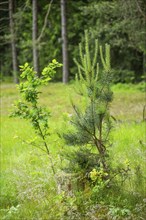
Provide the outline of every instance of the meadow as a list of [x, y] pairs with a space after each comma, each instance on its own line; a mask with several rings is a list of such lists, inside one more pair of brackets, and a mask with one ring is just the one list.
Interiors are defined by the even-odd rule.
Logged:
[[[113, 166], [123, 164], [128, 161], [130, 169], [129, 176], [122, 186], [127, 194], [123, 195], [117, 192], [116, 202], [113, 197], [109, 198], [109, 202], [110, 206], [101, 201], [101, 207], [97, 208], [99, 215], [85, 206], [85, 198], [81, 195], [75, 198], [70, 196], [68, 200], [64, 199], [63, 194], [57, 195], [54, 189], [54, 181], [47, 155], [43, 153], [40, 149], [30, 145], [28, 141], [37, 138], [31, 126], [27, 121], [15, 118], [10, 118], [9, 115], [13, 108], [12, 105], [19, 96], [15, 85], [8, 83], [2, 83], [1, 88], [1, 165], [1, 172], [0, 185], [1, 189], [0, 202], [1, 209], [0, 218], [13, 220], [22, 219], [28, 220], [33, 219], [47, 220], [82, 219], [145, 219], [144, 209], [146, 204], [146, 197], [145, 180], [146, 176], [145, 167], [146, 128], [143, 113], [145, 102], [145, 98], [144, 85], [121, 84], [113, 85], [112, 89], [114, 93], [114, 98], [110, 108], [111, 115], [115, 118], [111, 135], [112, 146], [110, 150], [110, 154]], [[66, 128], [66, 117], [69, 117], [73, 112], [70, 100], [72, 99], [75, 103], [79, 100], [74, 89], [74, 82], [64, 86], [62, 83], [51, 83], [46, 87], [42, 89], [42, 94], [40, 94], [40, 104], [45, 106], [50, 110], [51, 114], [49, 121], [51, 135], [48, 141], [52, 155], [54, 159], [54, 165], [58, 171], [62, 175], [61, 167], [64, 162], [60, 156], [64, 149], [71, 150], [71, 148], [67, 149], [63, 142], [57, 135], [58, 131]], [[80, 209], [86, 210], [86, 217]]]

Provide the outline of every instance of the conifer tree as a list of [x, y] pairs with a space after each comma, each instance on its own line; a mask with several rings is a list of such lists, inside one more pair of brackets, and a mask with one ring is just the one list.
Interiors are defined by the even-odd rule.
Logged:
[[[88, 32], [85, 30], [85, 45], [84, 49], [81, 43], [79, 45], [80, 62], [75, 59], [78, 69], [78, 73], [76, 76], [77, 91], [81, 96], [81, 101], [85, 100], [84, 105], [80, 106], [73, 103], [72, 104], [75, 113], [71, 120], [72, 128], [68, 132], [63, 135], [65, 140], [66, 140], [67, 144], [76, 145], [80, 146], [83, 154], [83, 149], [87, 150], [89, 146], [97, 150], [95, 150], [98, 160], [95, 162], [105, 170], [109, 170], [106, 159], [108, 154], [108, 149], [107, 149], [111, 127], [110, 115], [109, 110], [109, 105], [112, 100], [112, 92], [110, 88], [111, 79], [110, 54], [110, 47], [107, 43], [105, 46], [105, 56], [103, 51], [103, 47], [98, 45], [98, 40], [95, 40], [95, 49], [94, 55], [90, 53], [89, 40]], [[99, 61], [98, 56], [100, 56], [100, 60]], [[89, 163], [88, 159], [86, 163]]]

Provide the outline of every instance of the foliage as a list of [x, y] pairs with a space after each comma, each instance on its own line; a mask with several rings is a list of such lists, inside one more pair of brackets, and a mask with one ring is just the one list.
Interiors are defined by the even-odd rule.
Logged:
[[[113, 146], [108, 150], [112, 159], [112, 167], [117, 167], [117, 165], [125, 169], [129, 167], [124, 163], [129, 163], [130, 171], [125, 181], [119, 181], [109, 187], [101, 187], [104, 185], [98, 185], [91, 181], [89, 174], [94, 168], [99, 172], [100, 170], [98, 166], [96, 168], [96, 160], [97, 154], [96, 150], [91, 152], [91, 145], [83, 147], [81, 145], [82, 153], [77, 146], [74, 150], [78, 152], [78, 158], [73, 157], [73, 159], [81, 160], [85, 159], [83, 153], [85, 153], [85, 157], [89, 156], [90, 160], [88, 171], [88, 181], [82, 189], [76, 187], [74, 192], [64, 187], [62, 192], [58, 195], [56, 193], [54, 181], [48, 160], [41, 150], [29, 146], [24, 140], [36, 138], [34, 131], [27, 120], [22, 120], [18, 118], [9, 118], [8, 113], [12, 103], [18, 98], [18, 92], [13, 84], [2, 83], [1, 88], [1, 97], [3, 105], [1, 107], [1, 169], [0, 192], [1, 207], [0, 218], [12, 220], [28, 219], [53, 219], [57, 220], [63, 219], [67, 220], [74, 219], [83, 219], [87, 220], [94, 219], [119, 219], [123, 220], [128, 219], [138, 220], [145, 219], [146, 198], [145, 191], [145, 123], [141, 121], [141, 112], [144, 98], [144, 94], [140, 89], [141, 85], [122, 84], [111, 86], [114, 93], [114, 100], [110, 108], [114, 117], [120, 119], [115, 122], [110, 138], [112, 138]], [[65, 158], [64, 152], [70, 153], [74, 149], [64, 145], [64, 141], [57, 139], [56, 130], [66, 130], [70, 124], [69, 120], [72, 119], [73, 109], [71, 109], [68, 94], [72, 94], [72, 99], [76, 104], [80, 102], [80, 97], [74, 91], [74, 83], [65, 86], [60, 83], [49, 83], [49, 85], [39, 89], [43, 92], [39, 96], [39, 105], [49, 106], [52, 113], [49, 122], [50, 127], [49, 131], [52, 135], [47, 140], [51, 154], [55, 159], [55, 163], [60, 164], [60, 159], [59, 157], [60, 151], [63, 155], [63, 161], [64, 167], [68, 168], [68, 162]], [[71, 181], [75, 186], [76, 177], [68, 174], [64, 177], [62, 171], [60, 171], [60, 177], [65, 180], [66, 186], [69, 182], [71, 176]], [[77, 161], [72, 161], [71, 156], [69, 160], [72, 164], [72, 168], [76, 168]], [[67, 125], [63, 120], [64, 114], [68, 117]], [[92, 163], [93, 156], [95, 156], [94, 167]], [[81, 171], [82, 166], [76, 170]], [[15, 137], [20, 136], [22, 140]], [[142, 144], [138, 143], [141, 139]], [[83, 178], [80, 183], [83, 183]], [[73, 170], [67, 172], [73, 172]]]
[[[111, 56], [112, 64], [115, 70], [114, 78], [115, 82], [137, 82], [142, 80], [141, 78], [144, 64], [145, 44], [145, 0], [138, 0], [133, 2], [130, 0], [126, 1], [122, 0], [112, 1], [107, 0], [103, 1], [91, 0], [93, 1], [85, 0], [78, 0], [75, 5], [74, 1], [69, 0], [67, 3], [67, 15], [68, 45], [69, 57], [70, 79], [74, 78], [75, 73], [78, 69], [74, 66], [73, 57], [77, 57], [78, 53], [78, 48], [77, 46], [80, 41], [84, 41], [84, 29], [90, 30], [93, 38], [98, 38], [101, 44], [108, 42], [112, 45], [112, 51]], [[40, 65], [40, 70], [47, 65], [48, 59], [52, 60], [55, 56], [57, 60], [61, 61], [62, 57], [61, 50], [61, 44], [62, 40], [60, 35], [61, 31], [60, 18], [60, 1], [53, 0], [53, 1], [47, 22], [47, 25], [42, 38], [38, 45]], [[30, 1], [24, 1], [20, 0], [15, 2], [14, 17], [17, 48], [19, 52], [18, 57], [19, 63], [25, 63], [27, 56], [27, 61], [32, 65], [32, 17], [32, 5]], [[10, 41], [10, 36], [8, 28], [9, 24], [8, 9], [8, 2], [2, 5], [3, 10], [1, 10], [2, 17], [1, 32], [0, 56], [2, 61], [1, 70], [3, 76], [9, 76], [11, 73], [11, 52], [9, 47]], [[48, 0], [38, 1], [39, 14], [38, 17], [38, 36], [41, 32], [48, 7]], [[56, 80], [61, 79], [61, 70], [55, 77]]]
[[[140, 0], [132, 2], [130, 0], [126, 1], [117, 0], [119, 1], [93, 1], [90, 5], [86, 6], [82, 9], [84, 16], [88, 17], [86, 28], [90, 29], [90, 31], [94, 37], [99, 39], [102, 44], [108, 42], [112, 45], [112, 51], [111, 56], [113, 67], [115, 70], [114, 78], [116, 78], [115, 82], [126, 82], [141, 81], [142, 72], [144, 74], [143, 66], [145, 62], [144, 60], [145, 48], [145, 16], [143, 16], [145, 12], [145, 5], [143, 0]], [[119, 78], [116, 77], [118, 73]], [[123, 75], [125, 78], [124, 80]]]
[[[39, 106], [38, 100], [40, 91], [39, 93], [38, 87], [45, 85], [51, 80], [54, 75], [56, 71], [55, 70], [56, 68], [61, 66], [63, 65], [59, 63], [54, 59], [48, 66], [44, 68], [42, 72], [42, 75], [39, 79], [35, 71], [30, 67], [28, 63], [25, 63], [24, 66], [20, 66], [22, 72], [21, 77], [22, 79], [26, 79], [26, 81], [20, 83], [18, 87], [21, 96], [21, 100], [19, 100], [15, 106], [15, 111], [10, 115], [14, 117], [19, 117], [30, 121], [36, 133], [41, 139], [43, 143], [44, 147], [44, 148], [39, 147], [49, 155], [47, 156], [51, 155], [47, 144], [46, 139], [49, 135], [48, 128], [49, 130], [48, 119], [49, 115], [50, 117], [50, 113], [46, 108]], [[51, 157], [49, 157], [49, 158], [52, 165], [52, 170], [55, 175], [55, 172]]]
[[[75, 114], [71, 122], [74, 128], [74, 132], [73, 130], [63, 135], [67, 143], [73, 145], [85, 145], [89, 144], [97, 150], [98, 154], [98, 163], [100, 167], [100, 162], [106, 171], [109, 169], [106, 164], [107, 152], [107, 144], [109, 141], [108, 139], [111, 127], [110, 117], [109, 112], [109, 104], [112, 99], [112, 93], [110, 89], [111, 78], [110, 61], [110, 46], [106, 44], [105, 49], [105, 59], [103, 56], [103, 50], [100, 45], [100, 53], [101, 61], [103, 66], [103, 70], [99, 70], [99, 63], [97, 63], [98, 49], [98, 40], [95, 41], [95, 51], [93, 59], [90, 53], [88, 36], [88, 32], [86, 30], [85, 35], [85, 47], [84, 52], [81, 44], [79, 45], [81, 64], [76, 60], [75, 61], [78, 67], [78, 74], [76, 78], [77, 86], [77, 92], [81, 95], [82, 99], [86, 99], [86, 103], [83, 109], [81, 106], [80, 108], [73, 104], [73, 108], [75, 112]], [[88, 164], [88, 160], [86, 163]]]
[[[85, 32], [85, 47], [84, 51], [80, 43], [79, 50], [81, 63], [75, 60], [78, 68], [78, 74], [76, 78], [76, 90], [80, 97], [80, 105], [72, 102], [73, 109], [75, 113], [69, 121], [71, 128], [67, 132], [63, 132], [63, 136], [67, 144], [67, 145], [76, 146], [75, 150], [69, 150], [62, 155], [66, 154], [68, 161], [68, 166], [65, 165], [65, 171], [72, 175], [74, 179], [70, 181], [70, 190], [66, 193], [72, 193], [73, 202], [72, 206], [75, 207], [75, 211], [71, 215], [82, 219], [83, 216], [88, 216], [87, 208], [89, 210], [94, 209], [93, 207], [103, 204], [103, 209], [100, 214], [97, 207], [94, 212], [90, 211], [89, 217], [93, 216], [98, 218], [102, 212], [102, 218], [114, 219], [135, 218], [131, 210], [142, 200], [141, 195], [138, 200], [132, 192], [128, 193], [125, 188], [132, 175], [131, 165], [128, 159], [125, 159], [123, 163], [117, 163], [115, 167], [112, 163], [112, 158], [108, 147], [111, 146], [109, 138], [111, 131], [111, 120], [109, 112], [109, 104], [112, 100], [112, 94], [110, 86], [112, 78], [110, 66], [110, 49], [108, 45], [105, 46], [105, 59], [103, 55], [102, 48], [100, 46], [100, 56], [103, 69], [99, 68], [99, 62], [97, 65], [97, 57], [98, 41], [95, 42], [95, 51], [94, 55], [90, 53], [88, 34], [88, 32]], [[127, 199], [130, 194], [131, 193], [131, 200], [128, 204]], [[144, 179], [143, 173], [140, 173], [141, 178]], [[77, 213], [81, 213], [78, 217]]]

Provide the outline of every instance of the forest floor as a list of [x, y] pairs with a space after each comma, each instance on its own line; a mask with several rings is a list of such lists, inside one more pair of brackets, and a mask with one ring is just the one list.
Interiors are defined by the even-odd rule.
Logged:
[[[0, 197], [1, 207], [0, 219], [28, 219], [50, 219], [54, 220], [61, 219], [61, 210], [59, 199], [55, 199], [53, 195], [52, 189], [49, 184], [53, 184], [51, 181], [52, 176], [47, 170], [49, 166], [47, 156], [38, 149], [28, 144], [29, 140], [35, 139], [36, 137], [32, 128], [29, 122], [15, 118], [10, 118], [9, 115], [13, 108], [12, 105], [19, 96], [15, 84], [2, 83], [1, 88], [1, 125], [0, 129], [1, 135], [1, 177], [0, 181], [1, 193]], [[145, 177], [144, 148], [146, 141], [146, 127], [144, 121], [144, 116], [143, 111], [145, 103], [145, 98], [144, 86], [138, 85], [127, 85], [117, 84], [112, 87], [114, 94], [114, 98], [110, 109], [111, 115], [115, 118], [115, 122], [111, 136], [113, 146], [110, 152], [113, 158], [113, 164], [119, 163], [124, 163], [125, 160], [129, 160], [131, 168], [132, 169], [140, 164], [142, 173]], [[78, 102], [79, 98], [74, 89], [74, 84], [64, 85], [61, 83], [51, 83], [46, 87], [42, 89], [42, 94], [40, 94], [40, 104], [46, 106], [51, 112], [51, 117], [49, 120], [51, 136], [48, 142], [53, 156], [56, 157], [55, 166], [58, 166], [59, 156], [64, 143], [58, 139], [57, 132], [65, 127], [65, 116], [73, 114], [70, 100]], [[138, 191], [142, 191], [140, 187], [144, 186], [138, 186]], [[127, 185], [127, 189], [134, 186], [130, 185]], [[54, 213], [59, 213], [54, 217]]]

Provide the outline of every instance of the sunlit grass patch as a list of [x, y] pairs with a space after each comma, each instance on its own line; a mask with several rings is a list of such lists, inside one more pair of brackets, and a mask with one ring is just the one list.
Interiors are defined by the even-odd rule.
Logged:
[[[135, 192], [135, 193], [139, 192], [143, 194], [140, 195], [146, 196], [145, 186], [146, 176], [145, 165], [146, 153], [145, 149], [146, 145], [146, 127], [145, 122], [139, 122], [141, 123], [134, 122], [128, 123], [130, 122], [124, 122], [126, 123], [122, 123], [115, 125], [115, 126], [112, 133], [113, 141], [113, 145], [110, 150], [110, 155], [112, 159], [112, 163], [114, 167], [121, 166], [129, 167], [129, 176], [127, 188], [127, 191]], [[138, 177], [139, 179], [139, 184], [135, 182], [138, 181]]]
[[113, 86], [114, 97], [113, 101], [111, 105], [111, 114], [118, 120], [128, 121], [131, 120], [138, 121], [142, 121], [143, 119], [143, 111], [145, 103], [145, 94], [144, 90], [140, 90], [138, 86], [139, 85], [135, 85], [129, 84], [131, 85], [124, 84], [126, 85], [118, 84]]
[[[18, 94], [14, 85], [8, 84], [3, 84], [1, 88], [1, 96], [2, 100], [1, 111], [1, 147], [0, 151], [1, 155], [1, 179], [0, 183], [1, 191], [1, 218], [12, 219], [21, 219], [25, 216], [26, 219], [53, 219], [55, 212], [58, 220], [67, 208], [63, 202], [61, 197], [58, 198], [54, 189], [54, 181], [48, 158], [46, 154], [38, 148], [31, 145], [28, 142], [36, 137], [36, 136], [30, 124], [25, 120], [10, 118], [8, 116], [11, 110], [14, 100], [18, 98]], [[144, 102], [144, 98], [145, 94], [140, 90], [136, 88], [130, 89], [123, 87], [113, 86], [114, 99], [111, 105], [111, 112], [116, 120], [113, 124], [113, 128], [111, 136], [111, 142], [114, 142], [109, 150], [113, 166], [122, 165], [129, 163], [131, 171], [128, 181], [126, 183], [126, 191], [129, 192], [136, 193], [144, 197], [145, 188], [144, 183], [146, 177], [145, 168], [146, 127], [144, 122], [142, 122], [142, 113]], [[51, 117], [49, 120], [50, 127], [49, 131], [51, 135], [48, 140], [49, 147], [54, 160], [55, 168], [60, 169], [59, 165], [61, 161], [60, 154], [64, 146], [64, 142], [60, 140], [57, 134], [59, 130], [66, 129], [68, 125], [64, 119], [74, 113], [73, 112], [70, 101], [70, 96], [75, 102], [80, 100], [79, 99], [74, 90], [74, 84], [64, 85], [60, 83], [51, 83], [45, 88], [40, 88], [42, 92], [40, 95], [40, 104], [46, 106], [51, 112]], [[137, 171], [141, 176], [136, 175], [139, 181], [134, 176]], [[68, 151], [72, 149], [69, 147]]]
[[146, 144], [146, 129], [145, 122], [138, 123], [134, 122], [128, 123], [130, 122], [126, 123], [123, 123], [115, 125], [115, 126], [112, 133], [113, 139], [113, 145], [110, 150], [113, 157], [115, 163], [122, 163], [127, 159], [129, 160], [132, 166], [133, 167], [138, 165], [139, 163], [141, 167], [142, 165], [143, 173], [145, 173], [145, 159], [144, 159], [146, 156], [145, 148]]

